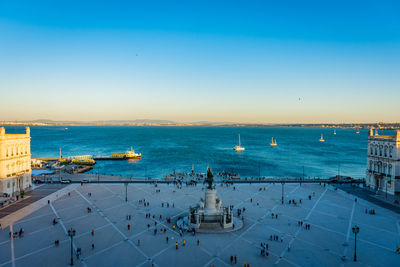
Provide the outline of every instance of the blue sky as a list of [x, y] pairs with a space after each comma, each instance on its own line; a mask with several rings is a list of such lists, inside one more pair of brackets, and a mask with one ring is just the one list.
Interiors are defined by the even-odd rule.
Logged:
[[229, 121], [270, 123], [279, 122], [355, 122], [400, 121], [400, 1], [167, 1], [14, 1], [0, 1], [0, 120], [25, 120], [45, 118], [57, 120], [164, 119], [179, 121]]

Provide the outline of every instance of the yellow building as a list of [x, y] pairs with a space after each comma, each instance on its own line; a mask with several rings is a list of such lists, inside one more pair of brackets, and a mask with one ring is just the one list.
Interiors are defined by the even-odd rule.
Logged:
[[2, 195], [6, 194], [9, 196], [17, 195], [22, 191], [32, 186], [31, 175], [31, 171], [30, 134], [30, 128], [26, 126], [24, 134], [6, 134], [4, 127], [0, 127], [0, 194]]

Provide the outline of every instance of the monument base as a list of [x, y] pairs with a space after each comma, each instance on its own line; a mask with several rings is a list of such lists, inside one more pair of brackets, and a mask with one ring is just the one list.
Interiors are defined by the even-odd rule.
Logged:
[[189, 213], [189, 226], [193, 228], [200, 229], [228, 229], [233, 227], [233, 217], [231, 211], [229, 207], [223, 207], [220, 199], [216, 197], [216, 188], [208, 188], [205, 193], [205, 197], [204, 201], [201, 201], [197, 206], [193, 208], [191, 206]]

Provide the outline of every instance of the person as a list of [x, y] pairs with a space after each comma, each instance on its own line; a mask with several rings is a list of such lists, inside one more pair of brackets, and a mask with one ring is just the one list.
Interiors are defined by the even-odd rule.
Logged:
[[167, 235], [166, 239], [166, 243], [168, 243], [169, 239]]
[[184, 238], [183, 242], [183, 246], [185, 246], [186, 242]]
[[178, 242], [175, 242], [176, 250], [178, 250]]
[[59, 244], [59, 240], [55, 240], [55, 246], [58, 246]]
[[91, 247], [92, 245], [92, 249], [94, 249], [94, 243], [92, 243]]
[[57, 221], [55, 217], [53, 220], [53, 225], [57, 224]]
[[231, 254], [230, 259], [231, 265], [233, 262], [233, 256]]
[[234, 262], [236, 265], [237, 261], [237, 258], [235, 254], [234, 258]]
[[138, 239], [137, 246], [140, 246], [140, 239]]
[[197, 246], [198, 244], [198, 247], [200, 242], [198, 238], [197, 240]]
[[127, 225], [128, 230], [130, 230], [130, 224]]
[[91, 235], [94, 236], [94, 230], [92, 228]]

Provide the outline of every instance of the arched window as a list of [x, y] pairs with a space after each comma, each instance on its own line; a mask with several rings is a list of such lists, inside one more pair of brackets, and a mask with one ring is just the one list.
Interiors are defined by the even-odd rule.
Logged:
[[382, 165], [382, 163], [380, 162], [378, 162], [378, 173], [381, 173]]
[[389, 150], [389, 157], [392, 157], [393, 151], [393, 147], [390, 147]]
[[382, 146], [380, 146], [379, 149], [379, 156], [382, 156]]
[[378, 153], [378, 150], [376, 145], [375, 147], [375, 155], [379, 154]]
[[374, 172], [378, 171], [377, 170], [377, 165], [378, 164], [374, 163]]
[[387, 157], [387, 151], [388, 147], [386, 145], [384, 148], [384, 156]]
[[386, 174], [386, 167], [387, 169], [386, 163], [383, 167], [383, 174]]
[[374, 162], [370, 161], [369, 166], [369, 170], [372, 171], [373, 167], [373, 163]]
[[391, 176], [392, 172], [392, 165], [389, 165], [388, 167], [388, 171], [387, 175]]

